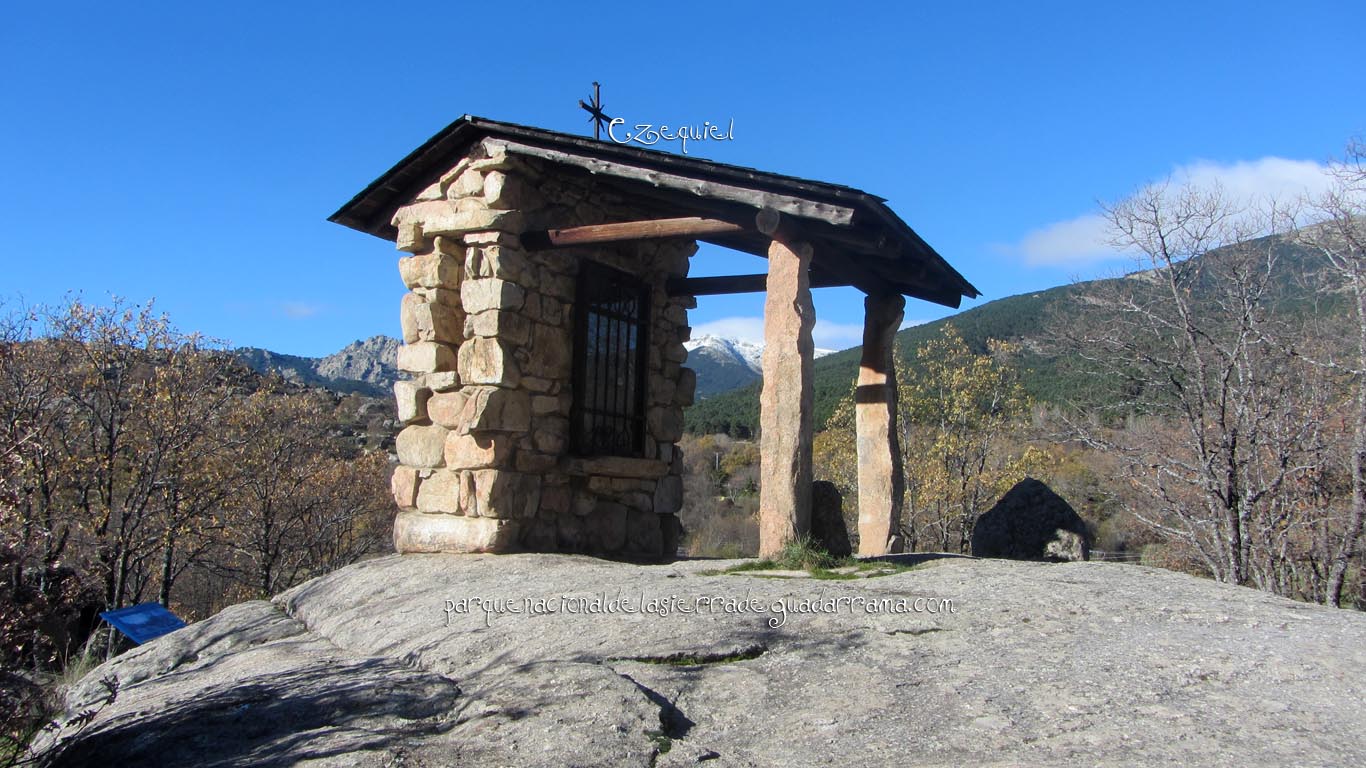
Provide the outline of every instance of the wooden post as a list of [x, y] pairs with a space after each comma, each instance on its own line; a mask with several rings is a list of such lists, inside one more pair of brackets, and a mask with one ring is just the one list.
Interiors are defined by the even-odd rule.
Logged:
[[810, 531], [811, 507], [813, 416], [813, 330], [815, 319], [809, 277], [812, 250], [809, 244], [774, 239], [769, 248], [765, 318], [765, 347], [762, 359], [763, 382], [760, 405], [760, 557], [769, 557], [780, 553], [785, 545]]
[[905, 299], [900, 295], [870, 295], [865, 298], [865, 320], [861, 363], [855, 395], [858, 473], [859, 551], [860, 556], [888, 554], [903, 551], [903, 542], [899, 530], [904, 490], [904, 477], [897, 430], [897, 389], [893, 357], [894, 339], [904, 316]]

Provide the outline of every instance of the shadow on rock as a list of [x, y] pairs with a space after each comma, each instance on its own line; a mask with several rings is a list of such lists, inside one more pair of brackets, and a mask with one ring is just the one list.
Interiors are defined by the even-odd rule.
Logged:
[[124, 768], [135, 766], [193, 765], [204, 766], [262, 766], [285, 765], [352, 752], [390, 747], [406, 739], [444, 732], [454, 725], [445, 718], [461, 693], [457, 685], [446, 678], [414, 671], [388, 660], [371, 659], [337, 664], [320, 663], [274, 675], [264, 674], [230, 683], [174, 703], [157, 712], [121, 713], [66, 741], [45, 756], [41, 764], [55, 766], [118, 765]]

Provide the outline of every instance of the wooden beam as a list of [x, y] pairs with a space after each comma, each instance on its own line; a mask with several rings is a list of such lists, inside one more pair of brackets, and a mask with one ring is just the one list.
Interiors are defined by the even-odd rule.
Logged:
[[547, 230], [543, 233], [529, 233], [530, 243], [552, 247], [580, 246], [588, 244], [677, 237], [696, 238], [702, 236], [743, 232], [746, 228], [730, 222], [699, 217], [684, 217], [592, 225]]
[[838, 226], [848, 226], [853, 219], [854, 211], [852, 207], [771, 192], [731, 183], [700, 179], [664, 171], [585, 157], [557, 150], [501, 139], [485, 139], [488, 146], [502, 146], [508, 153], [538, 158], [557, 163], [579, 167], [601, 176], [628, 179], [701, 197], [727, 201], [754, 208], [769, 208], [800, 217], [820, 220]]
[[[666, 292], [671, 296], [699, 296], [762, 292], [766, 290], [767, 274], [749, 274], [741, 275], [689, 278], [670, 278], [666, 284]], [[847, 281], [835, 276], [811, 270], [810, 287], [817, 288], [842, 286], [851, 284]]]

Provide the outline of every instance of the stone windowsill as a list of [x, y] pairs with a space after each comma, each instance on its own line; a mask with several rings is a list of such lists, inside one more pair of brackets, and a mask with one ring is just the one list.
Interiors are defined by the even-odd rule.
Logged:
[[662, 460], [613, 456], [568, 458], [561, 461], [561, 469], [567, 474], [578, 476], [600, 476], [630, 478], [651, 479], [663, 477], [668, 473], [669, 463]]

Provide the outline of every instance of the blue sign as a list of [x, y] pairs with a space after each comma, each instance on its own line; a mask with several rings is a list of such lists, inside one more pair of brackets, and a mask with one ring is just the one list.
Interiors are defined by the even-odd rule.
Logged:
[[138, 605], [101, 613], [101, 617], [116, 629], [137, 643], [141, 644], [186, 626], [185, 622], [173, 614], [159, 603], [146, 603]]

